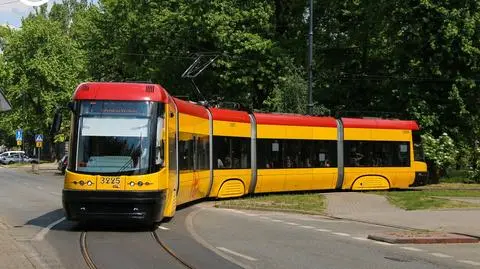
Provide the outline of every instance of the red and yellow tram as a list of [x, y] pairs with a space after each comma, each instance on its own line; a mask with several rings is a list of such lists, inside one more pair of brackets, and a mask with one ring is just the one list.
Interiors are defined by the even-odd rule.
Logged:
[[66, 171], [63, 194], [63, 205], [69, 220], [106, 219], [132, 219], [152, 222], [173, 216], [177, 205], [208, 197], [238, 197], [251, 193], [339, 189], [337, 190], [382, 190], [394, 188], [407, 188], [414, 184], [420, 184], [426, 177], [427, 167], [421, 156], [416, 132], [420, 129], [416, 122], [399, 120], [319, 117], [302, 115], [255, 113], [207, 107], [175, 98], [159, 85], [136, 83], [91, 83], [80, 84], [73, 95], [69, 163]]

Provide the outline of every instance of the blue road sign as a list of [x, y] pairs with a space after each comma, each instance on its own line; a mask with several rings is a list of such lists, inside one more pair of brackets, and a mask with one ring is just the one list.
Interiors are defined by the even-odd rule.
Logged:
[[42, 134], [38, 134], [36, 135], [35, 136], [35, 141], [38, 142], [43, 142], [43, 135]]
[[19, 130], [16, 130], [16, 140], [19, 141], [23, 140], [23, 131], [21, 129], [17, 129]]

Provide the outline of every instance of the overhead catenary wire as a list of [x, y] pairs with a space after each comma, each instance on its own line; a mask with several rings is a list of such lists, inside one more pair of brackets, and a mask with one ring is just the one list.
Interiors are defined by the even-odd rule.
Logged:
[[19, 0], [12, 0], [14, 1], [9, 1], [1, 3], [0, 2], [0, 6], [3, 6], [19, 2]]

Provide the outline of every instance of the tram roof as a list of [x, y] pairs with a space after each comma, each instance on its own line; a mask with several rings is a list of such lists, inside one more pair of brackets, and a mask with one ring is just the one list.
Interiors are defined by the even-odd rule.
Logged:
[[346, 128], [362, 128], [385, 129], [394, 129], [415, 130], [419, 130], [419, 126], [416, 121], [408, 120], [381, 119], [370, 119], [348, 118], [342, 118], [343, 126]]
[[228, 121], [239, 122], [250, 123], [250, 119], [248, 113], [244, 111], [240, 111], [227, 109], [213, 108], [209, 108], [212, 114], [213, 120]]
[[268, 113], [254, 113], [256, 120], [257, 124], [274, 125], [304, 126], [327, 127], [337, 127], [336, 119], [332, 117], [324, 117], [295, 114]]
[[164, 88], [158, 84], [136, 83], [112, 82], [86, 82], [79, 85], [76, 89], [73, 95], [73, 100], [108, 100], [131, 101], [154, 101], [166, 103], [168, 99], [168, 94]]
[[204, 106], [199, 105], [186, 101], [173, 97], [172, 97], [177, 107], [178, 111], [178, 112], [187, 114], [203, 118], [208, 119], [209, 117], [207, 110]]

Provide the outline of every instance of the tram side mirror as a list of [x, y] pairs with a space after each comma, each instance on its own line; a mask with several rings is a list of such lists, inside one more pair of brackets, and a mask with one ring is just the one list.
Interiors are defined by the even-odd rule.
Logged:
[[70, 111], [74, 113], [75, 111], [75, 106], [73, 102], [69, 102], [68, 105], [67, 105], [70, 110]]
[[58, 133], [60, 129], [62, 118], [61, 111], [57, 110], [54, 116], [53, 122], [51, 128], [50, 133], [53, 135]]

